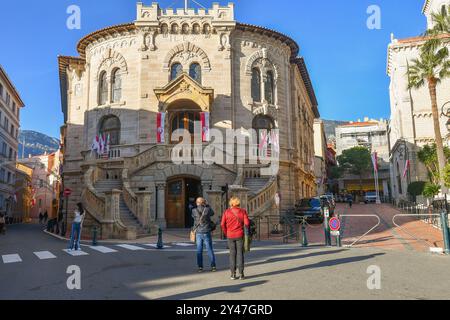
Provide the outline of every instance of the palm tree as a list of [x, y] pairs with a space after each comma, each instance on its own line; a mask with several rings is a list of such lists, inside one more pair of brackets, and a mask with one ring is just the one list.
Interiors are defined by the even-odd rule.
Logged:
[[421, 48], [422, 52], [432, 50], [434, 50], [442, 44], [442, 39], [441, 35], [446, 34], [450, 34], [450, 17], [449, 13], [450, 9], [450, 4], [448, 7], [444, 5], [439, 13], [432, 13], [432, 19], [434, 26], [433, 28], [427, 30], [423, 35], [428, 38], [425, 44]]
[[[439, 168], [440, 173], [441, 173], [446, 164], [444, 153], [443, 141], [440, 128], [439, 117], [440, 119], [437, 102], [437, 85], [446, 78], [450, 77], [450, 69], [449, 50], [445, 47], [431, 45], [427, 50], [423, 50], [421, 51], [418, 59], [413, 59], [411, 65], [408, 64], [408, 69], [407, 73], [408, 79], [408, 89], [418, 89], [424, 87], [427, 83], [431, 101], [431, 105], [434, 125], [435, 137], [437, 148]], [[444, 183], [441, 174], [440, 177], [441, 187], [444, 189]]]

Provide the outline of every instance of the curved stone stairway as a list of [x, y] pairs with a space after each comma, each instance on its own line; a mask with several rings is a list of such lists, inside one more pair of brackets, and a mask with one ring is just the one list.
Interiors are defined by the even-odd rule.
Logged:
[[[135, 228], [138, 238], [149, 236], [150, 232], [144, 228], [138, 220], [129, 209], [124, 200], [121, 194], [119, 203], [120, 217], [121, 222], [128, 228]], [[109, 192], [114, 189], [119, 190], [123, 190], [123, 185], [121, 180], [100, 180], [94, 184], [95, 190], [100, 194], [105, 194], [105, 192]]]

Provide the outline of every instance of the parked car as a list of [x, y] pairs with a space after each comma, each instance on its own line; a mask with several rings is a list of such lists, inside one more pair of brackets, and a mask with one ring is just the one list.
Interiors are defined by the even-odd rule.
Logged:
[[296, 216], [301, 217], [306, 217], [308, 222], [314, 222], [323, 223], [324, 217], [322, 209], [323, 205], [323, 201], [319, 198], [307, 198], [300, 201], [296, 206], [295, 212]]
[[376, 192], [367, 192], [365, 195], [364, 201], [366, 205], [367, 204], [372, 203], [376, 203], [377, 199], [377, 195]]

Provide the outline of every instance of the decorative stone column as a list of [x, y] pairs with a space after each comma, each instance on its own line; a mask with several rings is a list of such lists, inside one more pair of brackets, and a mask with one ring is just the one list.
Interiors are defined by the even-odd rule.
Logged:
[[138, 206], [138, 210], [137, 214], [139, 220], [146, 229], [148, 229], [152, 223], [153, 222], [155, 221], [154, 213], [152, 218], [151, 205], [151, 200], [153, 192], [149, 191], [138, 191], [136, 193]]
[[111, 238], [115, 237], [114, 232], [114, 225], [118, 220], [120, 216], [120, 198], [122, 191], [114, 189], [115, 190], [105, 192], [105, 210], [104, 217], [102, 223], [102, 233], [103, 238]]
[[225, 208], [222, 207], [222, 198], [223, 192], [219, 190], [209, 190], [206, 192], [208, 197], [208, 201], [215, 214], [213, 218], [214, 221], [220, 223], [219, 219], [222, 215]]
[[166, 192], [166, 183], [164, 182], [158, 182], [156, 183], [157, 195], [157, 223], [162, 229], [166, 229], [167, 227], [167, 222], [165, 216], [165, 206], [166, 198], [165, 200]]
[[208, 193], [212, 188], [212, 182], [210, 181], [204, 181], [206, 182], [202, 182], [203, 198], [210, 202], [209, 197], [209, 193]]
[[246, 209], [248, 208], [248, 195], [250, 190], [241, 186], [239, 186], [233, 185], [229, 187], [229, 196], [232, 197], [238, 197], [241, 201], [241, 208]]

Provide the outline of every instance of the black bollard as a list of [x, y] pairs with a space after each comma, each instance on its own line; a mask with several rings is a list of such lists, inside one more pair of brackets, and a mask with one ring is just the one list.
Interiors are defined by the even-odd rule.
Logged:
[[158, 236], [157, 249], [163, 249], [164, 247], [162, 235], [162, 231], [161, 226], [158, 231]]
[[93, 231], [92, 246], [96, 246], [98, 245], [97, 240], [97, 228], [98, 227], [94, 226]]

